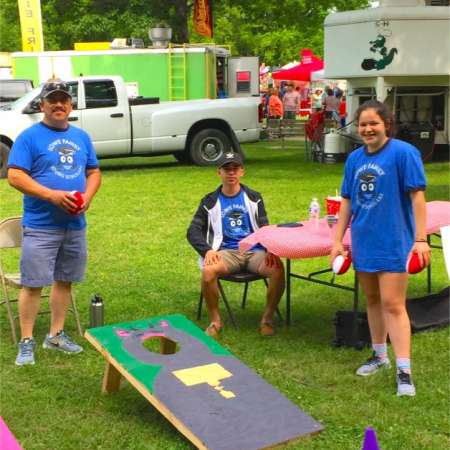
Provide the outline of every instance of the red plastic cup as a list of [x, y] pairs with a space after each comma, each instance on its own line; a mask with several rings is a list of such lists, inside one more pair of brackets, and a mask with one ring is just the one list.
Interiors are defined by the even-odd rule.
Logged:
[[330, 215], [338, 216], [341, 204], [342, 198], [343, 197], [337, 196], [328, 196], [326, 199], [326, 204], [327, 214]]

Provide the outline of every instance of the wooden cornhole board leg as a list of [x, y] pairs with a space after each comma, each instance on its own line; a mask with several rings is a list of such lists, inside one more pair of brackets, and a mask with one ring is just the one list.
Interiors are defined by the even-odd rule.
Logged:
[[[86, 330], [85, 337], [103, 356], [107, 363], [102, 386], [102, 392], [115, 392], [119, 390], [121, 379], [125, 379], [188, 439], [200, 450], [256, 450], [273, 448], [320, 432], [323, 427], [249, 368], [183, 316], [171, 315]], [[160, 342], [159, 352], [153, 350], [153, 346], [144, 345], [145, 340], [158, 338]]]
[[107, 362], [105, 369], [102, 387], [102, 392], [107, 393], [111, 393], [119, 391], [121, 379], [122, 377], [120, 373], [111, 363]]

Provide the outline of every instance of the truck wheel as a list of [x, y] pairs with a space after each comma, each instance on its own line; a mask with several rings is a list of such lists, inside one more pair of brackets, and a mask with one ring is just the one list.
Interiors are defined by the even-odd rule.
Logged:
[[174, 152], [173, 155], [177, 161], [178, 161], [183, 164], [188, 164], [192, 162], [189, 155], [184, 151], [180, 151], [182, 152]]
[[6, 178], [7, 176], [7, 165], [10, 148], [5, 143], [1, 142], [0, 143], [0, 178]]
[[231, 142], [225, 133], [217, 129], [204, 129], [197, 133], [192, 140], [190, 145], [189, 152], [191, 158], [194, 163], [201, 166], [215, 165], [225, 152], [232, 151]]

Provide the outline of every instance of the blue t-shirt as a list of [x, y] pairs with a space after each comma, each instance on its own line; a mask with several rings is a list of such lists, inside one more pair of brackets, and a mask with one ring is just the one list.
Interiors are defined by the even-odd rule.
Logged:
[[[222, 227], [223, 239], [220, 249], [238, 250], [240, 241], [249, 235], [254, 231], [250, 220], [249, 213], [244, 200], [244, 192], [242, 189], [234, 196], [230, 197], [226, 196], [222, 193], [219, 194], [219, 199], [221, 207]], [[264, 248], [258, 245], [249, 250], [251, 251], [263, 250]]]
[[[40, 184], [51, 189], [86, 192], [86, 169], [98, 168], [98, 161], [90, 138], [86, 132], [70, 125], [66, 130], [60, 130], [49, 127], [41, 122], [34, 125], [24, 131], [19, 135], [12, 148], [8, 162], [8, 167], [22, 169]], [[85, 215], [71, 215], [60, 208], [46, 201], [24, 194], [24, 206], [23, 225], [32, 228], [50, 228], [83, 229], [86, 225]]]
[[345, 173], [341, 190], [342, 196], [351, 200], [352, 219], [351, 226], [353, 264], [357, 271], [370, 272], [386, 271], [391, 272], [405, 272], [406, 259], [413, 245], [415, 232], [415, 226], [410, 191], [425, 190], [426, 184], [424, 170], [419, 151], [408, 143], [392, 138], [379, 150], [371, 155], [363, 146], [350, 154], [345, 166]]

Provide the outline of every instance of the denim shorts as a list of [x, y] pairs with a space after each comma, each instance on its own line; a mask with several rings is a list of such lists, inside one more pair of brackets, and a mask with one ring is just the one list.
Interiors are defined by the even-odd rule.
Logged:
[[24, 227], [23, 232], [22, 250], [20, 263], [21, 277], [21, 285], [28, 287], [41, 287], [51, 285], [55, 281], [74, 282], [83, 281], [87, 259], [86, 236], [86, 230], [44, 229], [36, 229]]

